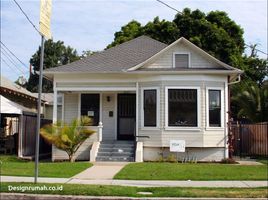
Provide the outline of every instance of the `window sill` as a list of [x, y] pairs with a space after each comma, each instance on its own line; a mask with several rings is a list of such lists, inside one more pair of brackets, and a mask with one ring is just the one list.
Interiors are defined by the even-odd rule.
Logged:
[[214, 130], [222, 131], [226, 129], [223, 127], [206, 127], [206, 130], [209, 131], [214, 131], [212, 130], [216, 131]]
[[178, 131], [193, 131], [200, 132], [201, 130], [201, 128], [199, 127], [165, 127], [165, 130], [171, 130], [175, 131], [173, 130]]
[[152, 130], [160, 130], [160, 128], [158, 127], [141, 127], [141, 129], [139, 130], [145, 131], [149, 130], [147, 131]]

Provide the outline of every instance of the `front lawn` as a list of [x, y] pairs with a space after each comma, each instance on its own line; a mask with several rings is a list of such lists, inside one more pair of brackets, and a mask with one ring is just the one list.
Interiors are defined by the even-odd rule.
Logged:
[[267, 165], [245, 166], [241, 165], [221, 164], [193, 164], [171, 163], [160, 163], [147, 162], [143, 163], [133, 163], [129, 164], [122, 169], [119, 173], [115, 175], [114, 179], [142, 180], [267, 180], [268, 175], [267, 170]]
[[[47, 162], [41, 161], [39, 164], [39, 176], [42, 177], [52, 177], [67, 178], [71, 177], [84, 170], [92, 166], [92, 164], [88, 162], [76, 162], [72, 163], [68, 162]], [[2, 163], [1, 165], [1, 169], [0, 173], [1, 175], [14, 176], [30, 176], [30, 177], [34, 176], [34, 165], [35, 165], [33, 161], [28, 161], [17, 159], [16, 156], [12, 156], [0, 155], [0, 159]]]
[[[67, 184], [47, 184], [41, 183], [37, 184], [29, 183], [1, 183], [1, 192], [21, 193], [46, 194], [72, 195], [102, 196], [114, 196], [137, 197], [202, 197], [206, 198], [210, 197], [235, 198], [267, 198], [267, 188], [191, 188], [169, 187], [148, 187], [144, 188], [140, 187], [113, 186], [95, 185], [89, 185]], [[22, 188], [25, 186], [39, 186], [43, 187], [45, 186], [48, 188], [53, 187], [57, 188], [62, 186], [62, 191], [52, 191], [46, 190], [40, 191], [36, 190], [32, 191], [31, 190], [27, 190], [23, 192], [20, 190], [8, 190], [9, 186]], [[138, 192], [153, 192], [149, 195], [138, 194]]]

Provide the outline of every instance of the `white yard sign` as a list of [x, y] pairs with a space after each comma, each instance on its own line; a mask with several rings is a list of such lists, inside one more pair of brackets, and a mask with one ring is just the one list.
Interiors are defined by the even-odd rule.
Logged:
[[185, 152], [185, 140], [170, 140], [170, 152]]

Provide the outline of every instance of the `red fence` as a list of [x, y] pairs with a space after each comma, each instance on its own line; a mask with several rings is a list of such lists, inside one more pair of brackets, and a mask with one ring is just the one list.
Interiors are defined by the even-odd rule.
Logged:
[[231, 125], [231, 131], [233, 135], [233, 141], [234, 155], [239, 156], [268, 156], [268, 122], [262, 122], [264, 123], [248, 124], [243, 124], [239, 123]]

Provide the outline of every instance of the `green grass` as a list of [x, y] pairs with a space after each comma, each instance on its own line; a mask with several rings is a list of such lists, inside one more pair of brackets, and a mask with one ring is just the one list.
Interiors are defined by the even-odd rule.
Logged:
[[[267, 188], [261, 187], [263, 188], [190, 188], [168, 187], [163, 187], [143, 188], [137, 187], [115, 186], [86, 185], [68, 184], [46, 184], [38, 183], [40, 184], [26, 183], [1, 183], [1, 192], [11, 192], [22, 193], [21, 191], [9, 191], [8, 186], [16, 187], [21, 186], [41, 186], [52, 187], [50, 186], [58, 187], [62, 186], [63, 190], [61, 191], [24, 191], [23, 193], [46, 194], [74, 195], [102, 196], [115, 196], [138, 197], [200, 197], [207, 197], [244, 198], [264, 198], [268, 197]], [[152, 195], [141, 195], [136, 193], [139, 192], [152, 192]]]
[[[54, 177], [67, 178], [71, 177], [80, 172], [92, 166], [92, 164], [88, 162], [76, 162], [72, 163], [68, 162], [40, 162], [39, 165], [39, 176], [42, 177]], [[2, 175], [15, 176], [34, 176], [34, 162], [32, 161], [28, 161], [17, 159], [16, 156], [12, 156], [0, 155], [0, 159], [2, 163], [1, 168], [0, 174]]]
[[268, 158], [261, 158], [257, 159], [257, 161], [266, 165], [268, 165]]
[[129, 164], [122, 169], [114, 178], [115, 179], [141, 180], [267, 180], [268, 174], [266, 165], [246, 166], [241, 165], [219, 164], [192, 164], [170, 163], [160, 163], [147, 162], [143, 163], [133, 163]]

